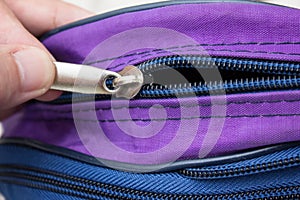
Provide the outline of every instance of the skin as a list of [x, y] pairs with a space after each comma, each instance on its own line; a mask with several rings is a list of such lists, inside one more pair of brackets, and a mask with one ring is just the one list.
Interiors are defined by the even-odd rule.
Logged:
[[36, 38], [46, 32], [57, 27], [92, 15], [92, 13], [70, 4], [57, 0], [0, 0], [0, 120], [3, 120], [16, 111], [25, 102], [32, 99], [38, 99], [44, 101], [52, 100], [58, 97], [61, 93], [57, 91], [48, 91], [54, 80], [55, 74], [55, 69], [53, 63], [54, 59], [46, 49]]

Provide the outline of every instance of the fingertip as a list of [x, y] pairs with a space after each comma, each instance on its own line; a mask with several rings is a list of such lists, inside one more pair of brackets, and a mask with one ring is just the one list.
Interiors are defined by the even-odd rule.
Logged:
[[55, 67], [53, 63], [53, 60], [46, 51], [40, 49], [35, 47], [18, 45], [0, 45], [0, 72], [1, 76], [0, 83], [0, 110], [6, 110], [12, 108], [21, 104], [27, 101], [38, 97], [46, 93], [50, 88], [54, 81], [55, 75]]

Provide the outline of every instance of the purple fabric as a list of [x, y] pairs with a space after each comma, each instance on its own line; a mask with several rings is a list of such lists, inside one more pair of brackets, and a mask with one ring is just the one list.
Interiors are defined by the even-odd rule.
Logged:
[[[284, 142], [300, 140], [300, 128], [299, 91], [282, 91], [193, 98], [122, 101], [106, 101], [79, 103], [71, 105], [49, 105], [41, 103], [28, 104], [25, 109], [5, 122], [5, 137], [24, 137], [67, 148], [90, 155], [111, 160], [140, 164], [153, 164], [171, 162], [177, 159], [183, 159], [222, 155], [245, 149]], [[54, 35], [45, 40], [44, 43], [57, 59], [64, 62], [85, 63], [117, 71], [129, 64], [134, 64], [163, 55], [178, 54], [196, 54], [246, 57], [251, 58], [264, 58], [291, 61], [300, 61], [300, 10], [257, 4], [229, 3], [210, 3], [208, 4], [182, 5], [172, 6], [125, 14], [70, 29]]]
[[[105, 135], [109, 138], [111, 143], [129, 152], [151, 152], [171, 143], [174, 136], [178, 130], [180, 121], [174, 121], [166, 118], [175, 118], [180, 115], [180, 108], [176, 108], [179, 104], [174, 100], [139, 100], [130, 103], [131, 115], [133, 119], [145, 120], [149, 118], [148, 114], [150, 106], [157, 104], [163, 105], [165, 110], [169, 114], [162, 116], [159, 111], [163, 108], [156, 107], [152, 109], [161, 115], [152, 116], [152, 120], [166, 119], [162, 121], [157, 121], [155, 125], [159, 127], [159, 123], [163, 123], [163, 128], [161, 132], [152, 137], [146, 138], [139, 138], [129, 136], [121, 130], [115, 122], [121, 118], [112, 117], [112, 113], [122, 110], [126, 110], [126, 103], [118, 102], [118, 107], [112, 107], [109, 101], [96, 102], [95, 109], [91, 103], [83, 103], [77, 104], [75, 108], [70, 105], [63, 105], [57, 106], [42, 104], [34, 104], [30, 105], [20, 113], [9, 120], [6, 124], [6, 137], [26, 137], [38, 140], [47, 143], [65, 147], [84, 153], [107, 159], [114, 159], [119, 161], [146, 164], [169, 161], [174, 155], [165, 156], [155, 158], [151, 157], [140, 160], [131, 160], [135, 157], [130, 157], [118, 156], [114, 150], [105, 154], [100, 150], [105, 145], [103, 140], [97, 140], [97, 138], [102, 136], [100, 125]], [[225, 106], [226, 112], [225, 116], [220, 115], [225, 121], [220, 137], [210, 155], [219, 155], [233, 152], [238, 150], [282, 142], [295, 141], [300, 139], [299, 128], [300, 112], [298, 108], [300, 104], [299, 91], [295, 92], [276, 92], [236, 95], [228, 95], [225, 104], [222, 97], [204, 97], [198, 99], [198, 104], [191, 104], [189, 99], [185, 99], [180, 106], [188, 108], [190, 112], [194, 109], [199, 109], [201, 116], [193, 116], [193, 112], [180, 117], [194, 117], [197, 119], [187, 119], [186, 121], [196, 124], [200, 122], [199, 127], [195, 136], [192, 135], [193, 129], [188, 129], [183, 135], [187, 138], [191, 137], [193, 142], [182, 157], [185, 158], [189, 157], [193, 158], [197, 157], [201, 148], [204, 149], [207, 144], [203, 143], [204, 137], [208, 134], [213, 134], [207, 132], [207, 128], [214, 118], [209, 118], [212, 106], [219, 107]], [[134, 126], [130, 119], [127, 122], [124, 116], [121, 123], [128, 127]], [[177, 146], [184, 145], [185, 139], [175, 142]], [[76, 129], [74, 122], [74, 116], [79, 124]], [[168, 153], [176, 154], [176, 149]], [[136, 122], [142, 125], [149, 122]], [[83, 126], [83, 129], [79, 127], [81, 122]], [[97, 119], [93, 118], [96, 112]], [[210, 105], [213, 100], [214, 105]]]

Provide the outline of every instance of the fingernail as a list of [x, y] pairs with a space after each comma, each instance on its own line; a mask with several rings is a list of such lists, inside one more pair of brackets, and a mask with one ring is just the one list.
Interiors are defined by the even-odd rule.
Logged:
[[30, 92], [40, 90], [47, 90], [50, 86], [53, 80], [54, 72], [54, 68], [53, 63], [47, 53], [37, 48], [31, 47], [33, 48], [26, 48], [14, 53], [14, 57], [19, 70], [19, 74], [21, 82], [21, 90], [24, 92]]

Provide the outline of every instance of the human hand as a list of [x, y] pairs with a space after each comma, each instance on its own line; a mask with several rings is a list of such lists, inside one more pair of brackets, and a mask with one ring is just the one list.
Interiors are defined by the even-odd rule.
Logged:
[[54, 59], [46, 49], [36, 38], [38, 36], [52, 29], [65, 24], [91, 15], [92, 13], [67, 3], [57, 0], [0, 0], [0, 90], [0, 120], [4, 119], [13, 113], [23, 103], [31, 99], [37, 98], [40, 100], [48, 101], [57, 98], [61, 94], [57, 91], [48, 91], [54, 80], [55, 74], [55, 68], [53, 64]]

